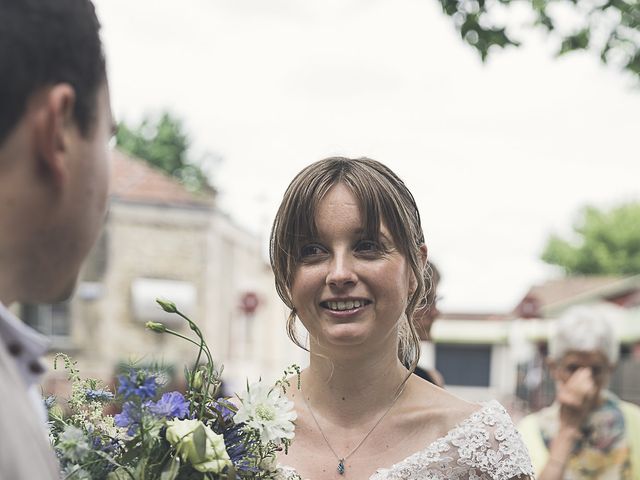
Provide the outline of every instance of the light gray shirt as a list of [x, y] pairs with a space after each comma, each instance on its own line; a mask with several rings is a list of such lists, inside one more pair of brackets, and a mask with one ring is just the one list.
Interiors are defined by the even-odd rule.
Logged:
[[41, 357], [46, 352], [48, 345], [47, 339], [24, 324], [0, 302], [0, 430], [2, 437], [0, 448], [0, 480], [51, 480], [59, 478], [58, 464], [47, 437], [46, 416], [38, 385], [44, 370]]

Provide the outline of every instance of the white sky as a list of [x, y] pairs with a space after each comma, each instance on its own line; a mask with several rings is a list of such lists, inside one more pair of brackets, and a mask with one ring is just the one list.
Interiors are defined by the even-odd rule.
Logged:
[[114, 110], [119, 120], [138, 121], [143, 114], [168, 108], [183, 119], [195, 142], [195, 153], [208, 150], [223, 157], [213, 180], [221, 191], [221, 206], [240, 224], [264, 237], [286, 185], [303, 166], [329, 155], [368, 156], [383, 161], [403, 177], [418, 200], [430, 252], [443, 274], [441, 307], [445, 310], [510, 310], [531, 285], [558, 273], [537, 259], [550, 232], [566, 233], [580, 206], [588, 203], [603, 206], [640, 198], [640, 162], [637, 157], [640, 93], [628, 76], [600, 65], [595, 55], [579, 53], [553, 60], [554, 43], [532, 34], [526, 48], [497, 51], [484, 66], [475, 52], [463, 43], [436, 0], [95, 0], [103, 26]]

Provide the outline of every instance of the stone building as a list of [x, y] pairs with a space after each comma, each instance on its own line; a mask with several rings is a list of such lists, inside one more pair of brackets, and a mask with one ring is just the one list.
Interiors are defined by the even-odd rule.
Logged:
[[[186, 335], [192, 334], [185, 322], [177, 316], [163, 313], [155, 303], [156, 296], [172, 300], [200, 326], [217, 361], [224, 362], [229, 388], [241, 388], [246, 376], [251, 379], [275, 377], [286, 365], [300, 357], [286, 337], [284, 323], [286, 314], [273, 286], [272, 274], [266, 261], [260, 239], [244, 230], [216, 208], [214, 194], [197, 195], [186, 190], [178, 182], [140, 160], [115, 151], [113, 157], [111, 202], [103, 233], [84, 265], [76, 294], [69, 302], [55, 305], [22, 306], [22, 317], [52, 338], [52, 353], [60, 351], [70, 354], [78, 363], [84, 376], [111, 379], [119, 363], [136, 362], [142, 365], [160, 363], [172, 368], [180, 377], [184, 366], [195, 360], [196, 352], [194, 345], [169, 335], [153, 333], [145, 328], [146, 321], [158, 321]], [[48, 373], [48, 388], [55, 390], [64, 383], [65, 373], [58, 370]]]

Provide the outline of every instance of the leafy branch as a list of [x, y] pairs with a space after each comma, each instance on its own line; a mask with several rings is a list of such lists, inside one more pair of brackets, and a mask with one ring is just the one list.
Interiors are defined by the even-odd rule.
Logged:
[[[604, 64], [613, 64], [640, 78], [640, 2], [636, 0], [439, 0], [445, 14], [452, 18], [463, 41], [477, 50], [483, 62], [487, 60], [491, 50], [495, 47], [503, 48], [511, 46], [520, 46], [521, 42], [507, 27], [506, 23], [497, 23], [495, 13], [519, 5], [527, 5], [534, 18], [529, 27], [540, 28], [546, 33], [558, 37], [557, 56], [580, 50], [593, 50]], [[554, 18], [554, 10], [560, 5], [567, 7], [578, 20], [578, 27], [570, 31], [563, 31], [559, 21]]]

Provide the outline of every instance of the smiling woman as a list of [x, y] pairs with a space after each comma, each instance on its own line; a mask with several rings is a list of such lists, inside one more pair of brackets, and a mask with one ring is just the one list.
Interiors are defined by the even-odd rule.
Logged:
[[415, 200], [401, 179], [383, 164], [368, 158], [352, 159], [337, 157], [315, 162], [297, 175], [286, 191], [272, 229], [270, 252], [277, 290], [290, 311], [287, 330], [295, 343], [304, 346], [295, 335], [294, 321], [299, 318], [309, 333], [310, 366], [301, 373], [300, 388], [288, 392], [298, 411], [295, 443], [280, 460], [292, 466], [280, 468], [285, 479], [331, 479], [347, 474], [350, 479], [390, 480], [395, 479], [467, 478], [494, 479], [527, 478], [532, 472], [526, 451], [505, 410], [496, 401], [477, 406], [458, 398], [412, 374], [419, 357], [419, 341], [413, 321], [416, 308], [425, 304], [427, 250]]
[[[296, 307], [293, 302], [291, 289], [299, 266], [303, 275], [306, 270], [318, 271], [317, 267], [330, 251], [330, 246], [321, 244], [330, 233], [342, 234], [352, 242], [353, 256], [363, 260], [379, 260], [378, 265], [400, 256], [412, 273], [413, 289], [405, 295], [405, 317], [399, 326], [401, 350], [413, 369], [419, 357], [419, 339], [415, 329], [406, 319], [410, 318], [424, 296], [426, 251], [419, 213], [412, 194], [393, 172], [377, 162], [366, 159], [352, 161], [342, 158], [331, 158], [312, 165], [303, 171], [294, 179], [286, 193], [273, 226], [270, 249], [278, 293], [291, 311], [288, 321], [287, 331], [294, 342], [302, 346], [295, 334]], [[342, 300], [339, 294], [335, 300]]]
[[[318, 205], [316, 216], [317, 237], [309, 240], [314, 242], [300, 248], [299, 264], [294, 273], [291, 288], [293, 305], [309, 333], [318, 350], [328, 348], [334, 343], [345, 345], [374, 345], [382, 341], [392, 342], [392, 349], [396, 348], [399, 319], [408, 324], [403, 314], [408, 305], [408, 297], [416, 291], [414, 277], [408, 268], [404, 257], [396, 247], [384, 221], [380, 225], [380, 233], [373, 237], [368, 237], [361, 227], [362, 221], [357, 200], [347, 187], [339, 183], [331, 188]], [[413, 340], [414, 331], [409, 327], [410, 334], [409, 341]], [[420, 253], [426, 254], [426, 248], [421, 247]], [[353, 354], [356, 349], [349, 349], [348, 354]], [[376, 334], [379, 342], [373, 342]]]

